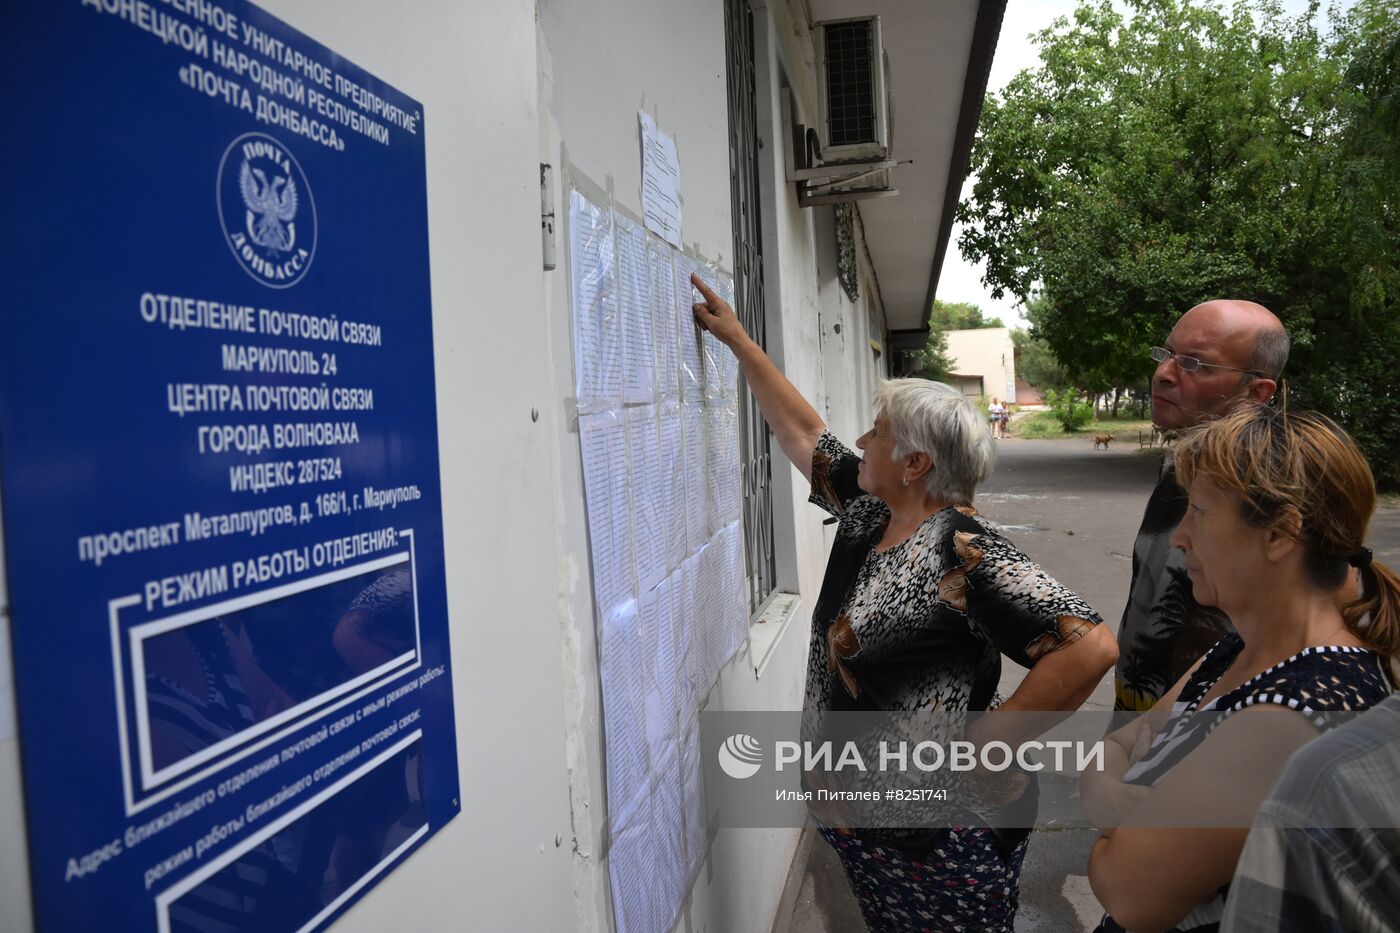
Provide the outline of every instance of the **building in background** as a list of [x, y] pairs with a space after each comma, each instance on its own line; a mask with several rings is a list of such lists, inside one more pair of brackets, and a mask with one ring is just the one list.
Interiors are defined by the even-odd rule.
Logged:
[[948, 355], [953, 364], [950, 381], [966, 395], [1019, 401], [1015, 371], [1015, 347], [1008, 327], [989, 328], [945, 331]]
[[1017, 406], [1024, 408], [1043, 407], [1046, 403], [1041, 391], [1018, 376], [1016, 380], [1016, 392], [1014, 401]]

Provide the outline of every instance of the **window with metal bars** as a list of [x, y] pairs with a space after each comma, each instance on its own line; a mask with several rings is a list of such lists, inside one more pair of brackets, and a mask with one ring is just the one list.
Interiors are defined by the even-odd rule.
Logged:
[[[756, 123], [754, 39], [753, 16], [748, 0], [726, 0], [725, 8], [731, 178], [731, 203], [734, 229], [735, 281], [735, 311], [751, 336], [766, 348], [763, 267], [758, 179], [758, 135]], [[744, 546], [747, 566], [749, 611], [755, 612], [775, 587], [771, 449], [768, 429], [754, 398], [744, 385], [739, 414]]]

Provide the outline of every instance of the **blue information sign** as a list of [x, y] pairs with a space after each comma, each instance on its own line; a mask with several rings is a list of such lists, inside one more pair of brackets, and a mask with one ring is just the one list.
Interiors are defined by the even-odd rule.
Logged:
[[275, 931], [322, 928], [458, 812], [434, 391], [422, 106], [250, 4], [213, 0], [33, 0], [6, 4], [0, 19], [0, 77], [6, 90], [0, 174], [8, 184], [0, 256], [5, 292], [0, 354], [0, 462], [12, 646], [35, 912], [41, 930]]

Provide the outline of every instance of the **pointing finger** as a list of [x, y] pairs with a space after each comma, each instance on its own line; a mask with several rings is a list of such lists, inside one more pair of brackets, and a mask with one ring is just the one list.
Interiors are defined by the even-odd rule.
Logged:
[[706, 300], [706, 304], [712, 304], [720, 300], [719, 296], [701, 279], [697, 273], [691, 273], [691, 283], [699, 290]]

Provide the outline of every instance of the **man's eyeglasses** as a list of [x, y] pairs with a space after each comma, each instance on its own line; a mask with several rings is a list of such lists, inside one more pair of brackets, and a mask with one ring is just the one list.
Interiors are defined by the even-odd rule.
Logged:
[[1178, 367], [1182, 372], [1195, 373], [1203, 367], [1223, 369], [1242, 373], [1260, 378], [1267, 378], [1264, 374], [1257, 371], [1237, 368], [1220, 364], [1208, 363], [1194, 357], [1175, 353], [1163, 347], [1151, 347], [1150, 352], [1152, 359], [1158, 363], [1174, 358]]

